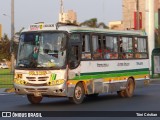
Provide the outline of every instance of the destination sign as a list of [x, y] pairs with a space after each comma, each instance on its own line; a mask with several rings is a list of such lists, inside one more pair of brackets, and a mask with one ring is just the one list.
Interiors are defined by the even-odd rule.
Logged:
[[32, 24], [34, 25], [30, 25], [29, 30], [32, 31], [45, 30], [55, 30], [55, 25], [53, 24]]

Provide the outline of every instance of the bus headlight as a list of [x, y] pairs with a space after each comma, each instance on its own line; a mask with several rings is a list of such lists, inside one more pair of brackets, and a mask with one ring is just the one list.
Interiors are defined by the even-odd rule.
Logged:
[[64, 80], [55, 80], [51, 83], [54, 85], [59, 85], [64, 83]]
[[14, 83], [22, 85], [25, 85], [27, 82], [23, 80], [14, 79]]

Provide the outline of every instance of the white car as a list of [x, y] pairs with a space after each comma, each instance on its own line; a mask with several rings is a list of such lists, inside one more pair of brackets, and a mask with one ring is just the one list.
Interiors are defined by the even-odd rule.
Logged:
[[7, 64], [5, 63], [0, 63], [0, 68], [4, 69], [8, 69], [9, 68]]

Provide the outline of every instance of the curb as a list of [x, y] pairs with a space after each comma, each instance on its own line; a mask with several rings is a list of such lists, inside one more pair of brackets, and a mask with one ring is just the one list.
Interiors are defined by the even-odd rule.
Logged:
[[4, 92], [11, 93], [15, 92], [15, 89], [13, 88], [7, 88], [7, 90], [6, 88]]

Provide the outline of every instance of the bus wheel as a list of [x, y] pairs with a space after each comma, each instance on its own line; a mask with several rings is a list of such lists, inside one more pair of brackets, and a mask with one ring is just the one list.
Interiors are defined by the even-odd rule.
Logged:
[[36, 97], [33, 95], [27, 95], [27, 97], [30, 103], [33, 104], [37, 104], [41, 102], [43, 97], [39, 96], [41, 97]]
[[131, 78], [129, 78], [127, 82], [126, 88], [124, 92], [125, 93], [125, 97], [132, 97], [134, 92], [135, 87], [134, 80]]
[[125, 96], [125, 91], [123, 90], [121, 91], [117, 91], [118, 96], [122, 97], [123, 99]]
[[80, 81], [76, 86], [75, 88], [73, 97], [69, 97], [69, 100], [74, 103], [77, 104], [79, 104], [83, 102], [85, 94], [83, 85]]
[[97, 93], [93, 94], [89, 94], [85, 96], [89, 98], [94, 98], [98, 97], [99, 94]]

